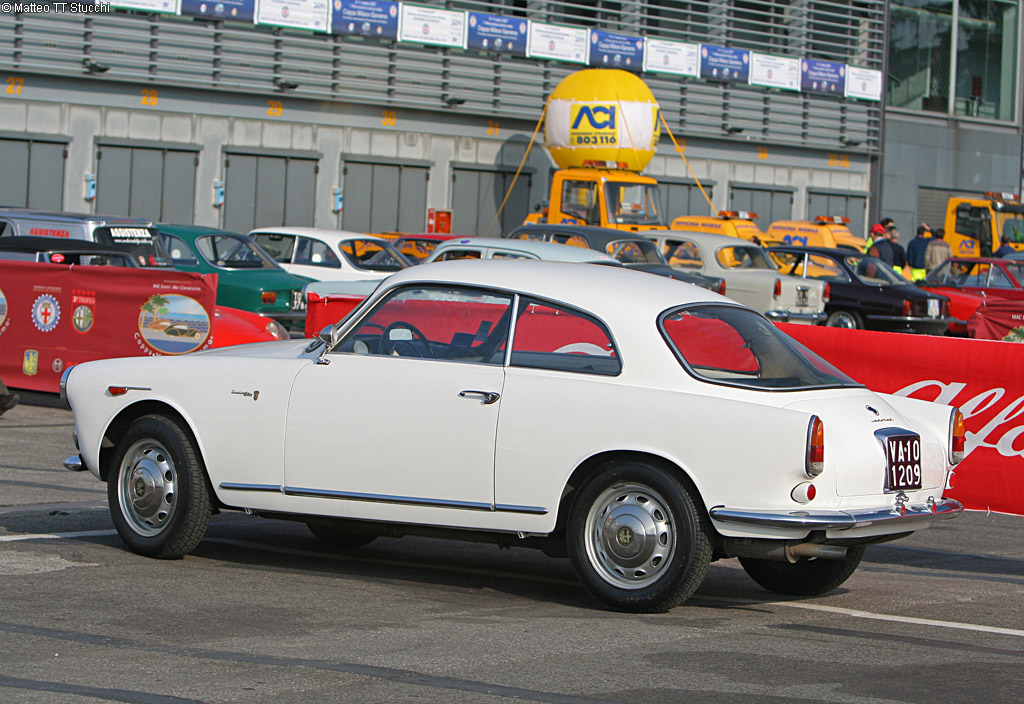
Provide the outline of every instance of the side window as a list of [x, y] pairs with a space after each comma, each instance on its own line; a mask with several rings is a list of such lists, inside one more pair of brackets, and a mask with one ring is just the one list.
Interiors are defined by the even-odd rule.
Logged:
[[170, 254], [172, 262], [175, 266], [190, 266], [197, 265], [198, 261], [194, 255], [191, 249], [181, 238], [171, 235], [165, 234], [161, 234], [164, 243]]
[[959, 204], [956, 211], [956, 233], [987, 242], [991, 236], [989, 225], [988, 211], [984, 208], [973, 206], [969, 204]]
[[965, 270], [964, 276], [958, 281], [962, 286], [975, 287], [986, 287], [988, 284], [988, 280], [990, 265], [983, 263], [961, 265]]
[[504, 361], [504, 352], [511, 312], [512, 295], [479, 291], [474, 289], [438, 286], [402, 288], [394, 291], [376, 305], [374, 309], [340, 344], [336, 352], [384, 356], [410, 357], [501, 365]]
[[804, 275], [808, 278], [820, 279], [820, 280], [836, 282], [850, 282], [849, 277], [835, 260], [821, 255], [810, 254], [808, 257], [808, 264], [807, 269]]
[[456, 249], [452, 248], [442, 253], [435, 261], [446, 261], [468, 259], [482, 259], [482, 251], [469, 249]]
[[582, 220], [584, 224], [597, 224], [601, 221], [596, 202], [596, 183], [591, 181], [567, 181], [563, 182], [561, 198], [561, 211], [567, 214]]
[[295, 246], [296, 237], [293, 235], [286, 235], [271, 233], [258, 233], [251, 236], [260, 246], [278, 262], [287, 263], [291, 263]]
[[518, 310], [511, 357], [511, 366], [615, 376], [621, 371], [621, 362], [607, 329], [596, 319], [588, 315], [571, 309], [532, 299], [521, 298]]
[[516, 238], [521, 240], [542, 241], [548, 241], [551, 239], [549, 234], [539, 229], [527, 229], [519, 233]]
[[341, 268], [340, 258], [331, 250], [329, 245], [321, 241], [306, 237], [298, 237], [293, 263], [299, 265], [308, 265], [327, 268]]
[[10, 223], [0, 220], [0, 236], [11, 236], [15, 235], [13, 227]]
[[725, 268], [752, 268], [754, 265], [751, 257], [749, 253], [745, 248], [737, 247], [722, 247], [716, 253], [716, 257], [720, 265]]
[[1024, 264], [1017, 262], [1007, 262], [1006, 267], [1010, 273], [1016, 280], [1020, 284], [1024, 284]]
[[694, 268], [702, 268], [703, 264], [702, 258], [699, 250], [695, 243], [686, 240], [672, 239], [667, 239], [665, 246], [665, 255], [670, 265], [674, 266]]
[[991, 266], [989, 281], [988, 286], [995, 288], [1013, 288], [1013, 285], [1006, 273], [998, 266]]
[[501, 250], [496, 250], [491, 253], [491, 259], [537, 259], [539, 258], [531, 254], [520, 252]]
[[759, 370], [758, 361], [747, 342], [734, 327], [724, 320], [715, 317], [702, 315], [702, 311], [688, 312], [684, 311], [666, 317], [663, 324], [666, 335], [688, 364], [703, 376], [710, 379], [742, 377], [756, 377]]

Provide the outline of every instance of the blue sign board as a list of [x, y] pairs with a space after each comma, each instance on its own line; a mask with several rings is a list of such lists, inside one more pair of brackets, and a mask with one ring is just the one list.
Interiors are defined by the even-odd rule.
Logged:
[[523, 18], [509, 17], [469, 11], [468, 24], [467, 48], [476, 50], [508, 53], [522, 56], [526, 55], [529, 30], [529, 21]]
[[805, 92], [813, 92], [841, 96], [845, 96], [846, 70], [846, 64], [805, 58], [801, 62], [801, 90]]
[[399, 3], [386, 0], [332, 0], [332, 18], [331, 33], [353, 35], [390, 40], [398, 39]]
[[744, 83], [749, 83], [751, 51], [710, 45], [700, 44], [700, 77], [708, 80]]
[[642, 38], [616, 34], [598, 30], [590, 30], [590, 66], [602, 68], [616, 68], [639, 72], [643, 69], [644, 57], [644, 42]]
[[255, 11], [255, 0], [182, 0], [180, 11], [182, 15], [192, 16], [220, 20], [252, 23]]

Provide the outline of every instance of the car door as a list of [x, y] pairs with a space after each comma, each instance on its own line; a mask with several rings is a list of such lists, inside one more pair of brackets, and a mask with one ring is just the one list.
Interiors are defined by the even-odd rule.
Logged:
[[504, 382], [504, 353], [513, 296], [469, 287], [411, 285], [392, 290], [375, 305], [322, 360], [327, 363], [311, 364], [299, 373], [293, 386], [287, 418], [285, 472], [286, 494], [315, 501], [303, 511], [365, 519], [432, 522], [464, 526], [485, 526], [494, 500], [494, 444]]

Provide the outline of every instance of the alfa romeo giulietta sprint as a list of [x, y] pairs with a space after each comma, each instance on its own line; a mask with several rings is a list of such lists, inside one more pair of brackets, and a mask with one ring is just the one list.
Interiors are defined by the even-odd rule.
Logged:
[[68, 459], [68, 468], [87, 468], [107, 485], [112, 521], [131, 550], [159, 558], [179, 558], [199, 545], [213, 510], [242, 509], [261, 516], [305, 521], [318, 538], [350, 548], [379, 536], [426, 535], [480, 539], [535, 547], [570, 558], [586, 590], [611, 608], [643, 612], [664, 611], [686, 600], [701, 583], [712, 560], [737, 556], [752, 579], [772, 592], [812, 596], [834, 590], [855, 571], [868, 545], [908, 534], [962, 510], [942, 493], [964, 450], [963, 416], [953, 407], [871, 392], [775, 328], [760, 314], [699, 287], [626, 269], [562, 263], [493, 260], [441, 262], [408, 269], [388, 278], [357, 310], [313, 340], [267, 343], [174, 357], [117, 359], [83, 363], [65, 372], [61, 388], [74, 413], [79, 456]]

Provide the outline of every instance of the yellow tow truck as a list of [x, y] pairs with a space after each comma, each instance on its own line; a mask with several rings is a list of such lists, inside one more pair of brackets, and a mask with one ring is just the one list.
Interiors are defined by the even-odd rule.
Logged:
[[1000, 247], [1002, 235], [1008, 235], [1010, 246], [1017, 250], [1024, 250], [1024, 209], [1019, 194], [991, 192], [985, 192], [981, 198], [953, 197], [947, 201], [945, 220], [945, 240], [950, 244], [953, 256], [989, 256]]

